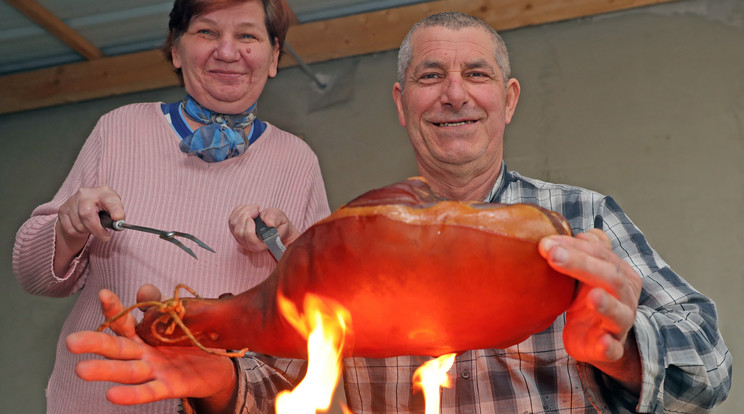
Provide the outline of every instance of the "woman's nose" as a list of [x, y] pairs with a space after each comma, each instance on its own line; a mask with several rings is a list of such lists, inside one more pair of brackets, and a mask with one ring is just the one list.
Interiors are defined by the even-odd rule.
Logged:
[[240, 53], [239, 45], [233, 39], [223, 38], [218, 42], [216, 46], [215, 55], [218, 59], [223, 60], [230, 61], [234, 61], [239, 59]]

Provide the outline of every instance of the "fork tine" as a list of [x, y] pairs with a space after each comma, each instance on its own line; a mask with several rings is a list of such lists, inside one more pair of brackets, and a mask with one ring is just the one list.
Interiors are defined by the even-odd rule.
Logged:
[[176, 239], [174, 238], [175, 234], [174, 232], [170, 232], [170, 234], [161, 234], [159, 237], [164, 240], [168, 241], [174, 244], [179, 247], [194, 258], [198, 260], [198, 258], [192, 250]]
[[188, 239], [191, 240], [204, 249], [209, 251], [215, 253], [215, 250], [214, 250], [209, 246], [196, 237], [192, 235], [187, 233], [178, 232], [174, 232], [172, 233], [176, 236], [183, 237]]

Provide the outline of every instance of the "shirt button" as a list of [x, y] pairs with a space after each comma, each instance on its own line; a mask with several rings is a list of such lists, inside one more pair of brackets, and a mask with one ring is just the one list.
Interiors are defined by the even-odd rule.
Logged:
[[461, 373], [462, 378], [467, 379], [469, 379], [471, 374], [469, 369], [463, 369]]

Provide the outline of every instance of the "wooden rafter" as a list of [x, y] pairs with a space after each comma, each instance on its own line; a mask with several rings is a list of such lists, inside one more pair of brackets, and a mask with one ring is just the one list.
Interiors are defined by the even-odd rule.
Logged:
[[[542, 24], [676, 0], [442, 0], [293, 26], [288, 35], [287, 40], [305, 63], [311, 63], [398, 48], [403, 37], [414, 23], [429, 14], [449, 10], [457, 10], [479, 17], [501, 31], [525, 26]], [[76, 63], [0, 77], [0, 114], [108, 96], [177, 85], [177, 79], [159, 51], [143, 52]], [[285, 67], [297, 64], [288, 54], [283, 59], [280, 66]]]
[[30, 19], [49, 32], [84, 57], [89, 60], [97, 59], [103, 57], [103, 53], [94, 45], [34, 0], [4, 0], [9, 4], [13, 6]]

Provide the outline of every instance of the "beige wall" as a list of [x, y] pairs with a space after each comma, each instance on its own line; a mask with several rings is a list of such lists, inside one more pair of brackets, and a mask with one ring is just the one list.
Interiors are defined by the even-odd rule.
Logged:
[[[744, 246], [744, 113], [744, 4], [740, 0], [683, 1], [605, 16], [513, 30], [503, 34], [511, 52], [514, 74], [522, 83], [522, 94], [515, 118], [507, 130], [506, 159], [511, 168], [534, 178], [580, 185], [613, 195], [672, 267], [718, 303], [722, 333], [736, 361], [744, 352], [744, 305], [744, 273], [740, 260]], [[182, 95], [176, 88], [10, 115], [0, 116], [3, 145], [0, 154], [1, 195], [0, 244], [3, 275], [0, 287], [0, 365], [3, 369], [0, 390], [3, 412], [43, 413], [43, 390], [52, 365], [57, 334], [73, 299], [38, 298], [24, 293], [12, 277], [10, 258], [14, 234], [34, 206], [49, 199], [60, 184], [98, 115], [126, 102], [177, 99]], [[259, 105], [259, 116], [305, 138], [319, 156], [333, 209], [365, 190], [415, 175], [413, 156], [402, 128], [398, 124], [391, 98], [395, 55], [394, 51], [313, 65], [315, 71], [342, 79], [345, 73], [354, 82], [350, 88], [340, 83], [331, 95], [312, 92], [309, 79], [297, 68], [284, 71], [270, 83]], [[744, 413], [744, 385], [735, 373], [732, 394], [716, 413]], [[351, 91], [354, 95], [346, 101], [320, 109], [311, 106]]]

